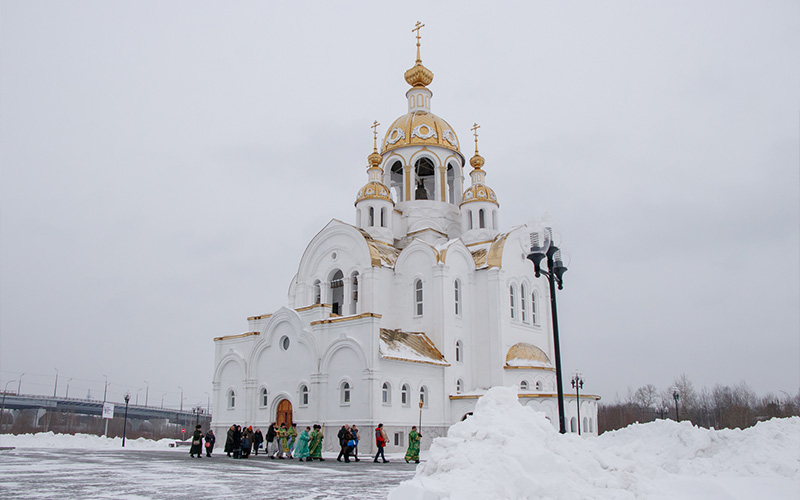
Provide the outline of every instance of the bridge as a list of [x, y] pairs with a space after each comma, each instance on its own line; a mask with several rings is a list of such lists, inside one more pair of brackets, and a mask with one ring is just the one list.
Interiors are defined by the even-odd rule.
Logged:
[[[87, 415], [102, 415], [103, 401], [74, 398], [56, 397], [33, 395], [1, 394], [4, 402], [3, 408], [7, 410], [37, 410], [42, 409], [47, 411], [62, 412], [72, 412]], [[128, 418], [145, 420], [152, 419], [163, 419], [186, 422], [196, 418], [199, 414], [195, 409], [183, 410], [128, 404]], [[125, 402], [106, 401], [115, 405], [114, 413], [115, 417], [122, 416], [125, 408]], [[200, 409], [200, 417], [205, 418], [209, 416], [204, 409]]]

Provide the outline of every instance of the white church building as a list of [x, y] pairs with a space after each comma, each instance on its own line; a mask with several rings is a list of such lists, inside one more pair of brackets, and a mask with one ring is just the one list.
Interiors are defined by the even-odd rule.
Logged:
[[[467, 166], [454, 128], [431, 111], [433, 73], [421, 64], [417, 37], [417, 63], [406, 72], [408, 111], [390, 124], [383, 139], [368, 158], [367, 183], [356, 192], [354, 225], [334, 218], [309, 242], [289, 287], [288, 304], [271, 313], [248, 317], [248, 332], [215, 338], [215, 365], [213, 377], [213, 428], [222, 440], [232, 423], [264, 428], [271, 422], [295, 422], [301, 427], [315, 423], [326, 424], [325, 450], [339, 449], [334, 433], [345, 423], [358, 425], [362, 434], [362, 453], [374, 449], [373, 429], [382, 422], [390, 440], [387, 452], [404, 451], [410, 427], [422, 421], [423, 449], [452, 424], [468, 416], [483, 393], [492, 386], [517, 386], [521, 403], [543, 412], [558, 427], [554, 352], [547, 277], [535, 277], [532, 263], [526, 259], [519, 240], [528, 238], [525, 225], [500, 231], [498, 197], [485, 181], [484, 160], [478, 153], [476, 131], [475, 152]], [[578, 422], [583, 433], [597, 434], [597, 396], [581, 396], [579, 423], [575, 395], [565, 393], [566, 429], [575, 432]], [[471, 168], [469, 186], [464, 186], [464, 168]]]

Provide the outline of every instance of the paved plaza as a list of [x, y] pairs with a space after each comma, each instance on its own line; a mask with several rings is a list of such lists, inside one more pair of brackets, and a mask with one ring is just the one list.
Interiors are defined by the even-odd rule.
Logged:
[[334, 455], [323, 462], [304, 463], [293, 460], [271, 460], [262, 456], [234, 461], [223, 454], [197, 459], [190, 458], [187, 451], [47, 449], [15, 449], [0, 451], [0, 498], [29, 499], [123, 499], [129, 500], [158, 499], [296, 499], [311, 500], [334, 499], [385, 499], [392, 488], [414, 475], [416, 466], [398, 458], [386, 464], [376, 464], [369, 458], [347, 464], [337, 462]]

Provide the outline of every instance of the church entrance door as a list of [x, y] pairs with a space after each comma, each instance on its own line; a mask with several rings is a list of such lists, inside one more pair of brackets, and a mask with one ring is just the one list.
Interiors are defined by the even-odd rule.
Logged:
[[292, 418], [292, 405], [290, 401], [285, 399], [280, 401], [278, 405], [276, 419], [277, 424], [279, 427], [282, 423], [286, 423], [287, 427], [290, 427], [293, 421]]

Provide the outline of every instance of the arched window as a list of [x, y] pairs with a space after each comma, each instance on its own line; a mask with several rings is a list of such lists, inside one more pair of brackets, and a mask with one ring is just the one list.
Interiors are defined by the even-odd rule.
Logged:
[[388, 382], [384, 382], [382, 386], [382, 403], [385, 405], [390, 405], [391, 403], [391, 388], [389, 383]]
[[428, 406], [427, 388], [425, 386], [421, 386], [419, 394], [420, 398], [420, 402], [422, 402], [424, 408]]
[[582, 431], [585, 432], [589, 432], [588, 419], [589, 418], [585, 417], [583, 419], [583, 424]]
[[541, 381], [537, 381], [535, 384], [535, 387], [536, 391], [541, 391], [542, 389], [542, 385]]
[[369, 207], [368, 212], [368, 226], [373, 227], [375, 222], [375, 218], [374, 207]]
[[532, 323], [537, 325], [539, 321], [538, 318], [537, 295], [538, 294], [534, 291], [531, 295], [532, 300], [531, 307], [531, 313]]
[[493, 229], [498, 230], [499, 228], [497, 213], [497, 210], [493, 210], [492, 213], [492, 215]]
[[260, 407], [267, 407], [268, 405], [268, 392], [266, 387], [262, 387], [260, 390], [259, 395], [259, 403]]
[[520, 292], [521, 304], [520, 302], [521, 314], [521, 320], [524, 324], [528, 322], [527, 305], [527, 299], [526, 288], [525, 284], [521, 284]]
[[468, 229], [470, 230], [473, 229], [474, 224], [473, 219], [473, 214], [472, 210], [467, 210], [468, 225]]
[[435, 199], [435, 196], [430, 196], [430, 193], [434, 193], [435, 179], [435, 167], [433, 163], [429, 158], [424, 157], [419, 159], [415, 162], [415, 179], [416, 185], [414, 188], [414, 194], [413, 199], [418, 200], [424, 200]]
[[330, 281], [330, 289], [332, 309], [331, 312], [334, 314], [339, 315], [343, 314], [341, 308], [344, 296], [344, 290], [343, 275], [342, 271], [337, 269], [331, 276]]
[[356, 226], [361, 227], [362, 211], [360, 208], [358, 208], [356, 214]]
[[417, 279], [414, 283], [414, 288], [415, 292], [414, 299], [415, 307], [414, 311], [416, 316], [422, 316], [423, 312], [423, 284], [421, 280]]
[[410, 388], [408, 384], [404, 384], [402, 387], [401, 392], [401, 404], [404, 406], [409, 406], [410, 402]]
[[380, 225], [381, 227], [385, 227], [387, 226], [386, 219], [386, 209], [384, 206], [380, 211]]
[[227, 396], [228, 409], [232, 409], [235, 408], [235, 392], [233, 389], [229, 389]]
[[510, 317], [515, 320], [516, 317], [516, 291], [515, 286], [511, 285], [509, 289], [510, 305]]
[[464, 383], [462, 379], [458, 379], [456, 383], [456, 392], [457, 394], [461, 394], [463, 391], [464, 387]]
[[356, 314], [357, 310], [359, 294], [359, 287], [358, 272], [356, 271], [351, 274], [352, 292], [352, 297], [350, 309], [351, 309], [350, 314]]
[[592, 418], [589, 418], [589, 432], [594, 432], [594, 423]]
[[457, 340], [455, 346], [455, 358], [457, 362], [462, 362], [463, 360], [463, 344], [461, 340]]
[[570, 432], [577, 432], [577, 421], [576, 417], [572, 417], [570, 420]]
[[525, 391], [529, 390], [529, 384], [527, 380], [522, 380], [520, 383], [520, 390]]
[[460, 280], [456, 279], [454, 283], [454, 299], [455, 315], [460, 317], [461, 313], [461, 285]]
[[480, 209], [478, 213], [479, 217], [479, 227], [481, 228], [485, 228], [485, 211], [484, 209]]
[[399, 202], [408, 200], [404, 192], [404, 171], [402, 163], [399, 161], [395, 161], [389, 170], [389, 178], [390, 188], [394, 193], [394, 199]]
[[315, 304], [320, 304], [321, 302], [321, 290], [320, 281], [316, 280], [313, 285], [314, 301]]
[[349, 405], [351, 400], [351, 387], [348, 381], [343, 381], [340, 386], [340, 404], [345, 405]]
[[309, 402], [309, 393], [308, 386], [304, 384], [300, 386], [300, 398], [301, 406], [307, 406]]

